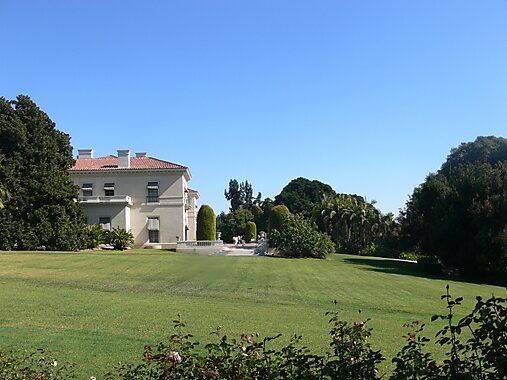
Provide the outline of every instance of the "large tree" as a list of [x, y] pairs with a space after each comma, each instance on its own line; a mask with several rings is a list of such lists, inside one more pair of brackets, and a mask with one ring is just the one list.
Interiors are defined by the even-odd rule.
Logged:
[[324, 195], [334, 196], [335, 194], [334, 190], [328, 185], [316, 180], [311, 181], [305, 178], [300, 177], [289, 182], [275, 198], [275, 205], [284, 204], [293, 213], [300, 213], [307, 218], [311, 218], [314, 207], [322, 201]]
[[0, 182], [4, 187], [4, 194], [9, 193], [10, 199], [0, 211], [0, 249], [32, 249], [43, 246], [48, 249], [61, 250], [74, 250], [80, 247], [80, 236], [83, 226], [82, 210], [77, 202], [78, 191], [66, 170], [73, 165], [72, 149], [69, 136], [57, 130], [54, 123], [28, 96], [18, 96], [16, 100], [10, 101], [0, 97], [0, 156], [2, 160], [0, 167]]
[[446, 161], [438, 172], [428, 175], [425, 182], [415, 189], [402, 216], [402, 240], [409, 246], [428, 254], [437, 255], [447, 265], [458, 267], [467, 272], [475, 272], [479, 271], [507, 273], [507, 138], [489, 137], [479, 137], [473, 142], [462, 144], [457, 148], [452, 150]]
[[239, 183], [236, 179], [231, 179], [229, 182], [229, 189], [224, 191], [224, 195], [227, 200], [231, 202], [230, 211], [234, 212], [239, 209], [251, 209], [253, 205], [260, 203], [261, 198], [261, 194], [260, 192], [254, 200], [253, 195], [253, 188], [251, 184], [247, 181]]
[[240, 209], [233, 212], [227, 214], [223, 213], [219, 214], [217, 218], [217, 228], [221, 233], [221, 238], [226, 242], [232, 242], [234, 236], [238, 236], [243, 235], [246, 223], [254, 220], [254, 216], [250, 210]]

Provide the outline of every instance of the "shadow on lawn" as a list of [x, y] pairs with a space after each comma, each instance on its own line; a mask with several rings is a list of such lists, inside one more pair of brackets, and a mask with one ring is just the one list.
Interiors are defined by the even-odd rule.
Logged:
[[351, 264], [365, 267], [366, 270], [388, 273], [407, 275], [426, 278], [480, 284], [484, 284], [502, 286], [506, 286], [495, 278], [475, 278], [462, 275], [450, 275], [440, 274], [442, 275], [428, 273], [420, 269], [415, 262], [409, 262], [392, 259], [367, 257], [361, 256], [362, 257], [345, 258], [344, 261]]

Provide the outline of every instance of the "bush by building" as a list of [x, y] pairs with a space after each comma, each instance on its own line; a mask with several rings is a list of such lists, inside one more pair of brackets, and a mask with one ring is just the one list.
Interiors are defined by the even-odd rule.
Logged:
[[131, 232], [127, 231], [123, 228], [117, 227], [106, 233], [106, 243], [112, 245], [115, 250], [124, 250], [132, 246], [134, 242], [134, 237]]
[[269, 238], [269, 246], [277, 249], [280, 255], [294, 257], [303, 257], [324, 258], [328, 255], [336, 252], [336, 247], [329, 236], [316, 230], [314, 224], [307, 220], [300, 214], [294, 215], [290, 214], [286, 216], [280, 229], [274, 229]]
[[216, 218], [215, 213], [211, 206], [207, 205], [202, 205], [198, 211], [197, 220], [197, 240], [216, 240]]

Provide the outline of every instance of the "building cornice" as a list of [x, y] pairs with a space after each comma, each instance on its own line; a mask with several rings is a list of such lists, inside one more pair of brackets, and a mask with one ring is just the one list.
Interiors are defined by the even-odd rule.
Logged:
[[67, 170], [70, 174], [74, 174], [78, 175], [83, 174], [87, 175], [107, 174], [116, 174], [151, 173], [183, 173], [188, 181], [191, 177], [190, 171], [188, 169], [172, 168], [171, 169], [165, 168], [155, 168], [151, 169], [142, 168], [144, 169], [121, 168], [122, 169], [116, 168], [112, 169], [88, 170]]

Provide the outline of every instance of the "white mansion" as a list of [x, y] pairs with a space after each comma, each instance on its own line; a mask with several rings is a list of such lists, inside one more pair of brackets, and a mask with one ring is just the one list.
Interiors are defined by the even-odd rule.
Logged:
[[74, 166], [68, 169], [74, 183], [80, 187], [79, 201], [83, 204], [87, 224], [100, 224], [105, 229], [120, 227], [132, 232], [135, 239], [135, 246], [175, 247], [178, 240], [196, 240], [196, 201], [199, 196], [198, 192], [188, 188], [187, 184], [191, 177], [188, 167], [150, 157], [145, 153], [136, 153], [136, 157], [130, 157], [130, 150], [118, 150], [118, 156], [93, 157], [93, 149], [80, 150]]

